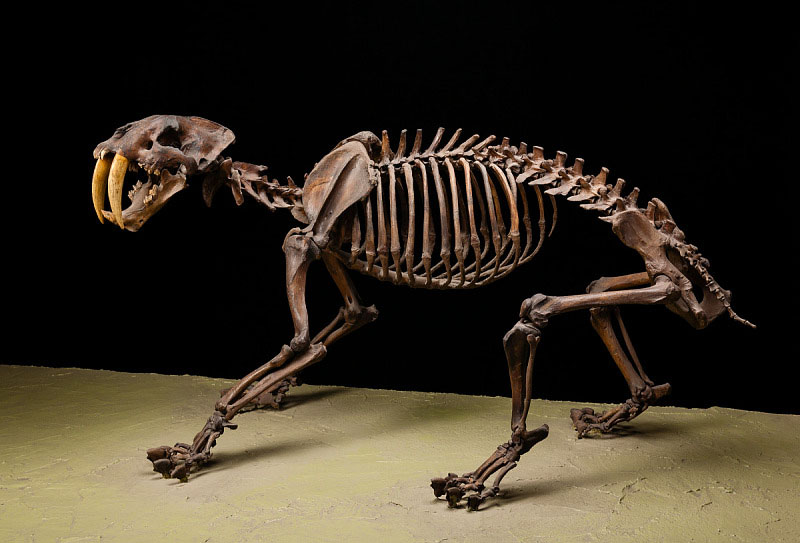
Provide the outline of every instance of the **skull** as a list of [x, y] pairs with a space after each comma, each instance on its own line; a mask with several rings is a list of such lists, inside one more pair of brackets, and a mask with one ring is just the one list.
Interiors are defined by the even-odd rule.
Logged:
[[[95, 210], [101, 222], [106, 219], [128, 231], [136, 231], [172, 197], [186, 187], [188, 178], [204, 176], [215, 171], [219, 165], [218, 155], [235, 140], [233, 132], [217, 123], [198, 117], [155, 115], [123, 126], [117, 129], [112, 137], [96, 146], [93, 155], [97, 159], [92, 182], [92, 193]], [[134, 174], [128, 177], [132, 185], [128, 193], [131, 203], [126, 209], [122, 210], [122, 196], [127, 172]], [[106, 186], [111, 212], [104, 209]]]

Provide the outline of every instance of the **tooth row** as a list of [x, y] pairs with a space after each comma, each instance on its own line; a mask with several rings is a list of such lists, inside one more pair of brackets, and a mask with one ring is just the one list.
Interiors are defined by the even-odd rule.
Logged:
[[161, 170], [160, 169], [153, 166], [143, 165], [140, 164], [139, 167], [140, 167], [147, 173], [151, 175], [160, 176], [161, 172]]
[[[146, 205], [150, 204], [157, 196], [159, 191], [159, 185], [152, 185], [148, 190], [147, 194], [143, 200], [143, 203]], [[141, 181], [137, 181], [137, 182], [128, 193], [128, 198], [132, 201], [137, 193], [142, 189], [143, 185]]]
[[159, 189], [158, 185], [153, 185], [149, 190], [143, 201], [144, 205], [149, 205], [156, 197], [158, 193]]
[[132, 201], [135, 195], [141, 188], [143, 186], [141, 181], [137, 181], [136, 183], [128, 193], [128, 198]]

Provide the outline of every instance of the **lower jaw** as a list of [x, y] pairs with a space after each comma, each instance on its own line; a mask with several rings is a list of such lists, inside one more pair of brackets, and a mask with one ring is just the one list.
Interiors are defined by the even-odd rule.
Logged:
[[[159, 210], [170, 196], [184, 188], [186, 179], [182, 172], [172, 173], [167, 170], [148, 171], [141, 165], [132, 163], [122, 155], [115, 154], [113, 162], [105, 157], [99, 157], [92, 182], [93, 202], [100, 221], [107, 220], [118, 227], [131, 231], [136, 231], [155, 213]], [[132, 203], [124, 211], [122, 207], [122, 195], [125, 182], [131, 180], [127, 173], [132, 172], [146, 172], [146, 178], [140, 178], [128, 194]], [[111, 204], [111, 211], [104, 209], [106, 190]]]

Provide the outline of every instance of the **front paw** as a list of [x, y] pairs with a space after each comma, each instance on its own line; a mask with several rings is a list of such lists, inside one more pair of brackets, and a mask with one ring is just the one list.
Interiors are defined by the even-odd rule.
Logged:
[[184, 482], [188, 479], [190, 460], [192, 457], [190, 445], [183, 443], [176, 443], [174, 447], [164, 446], [153, 448], [147, 450], [147, 457], [153, 464], [153, 470], [161, 475], [165, 478], [172, 478], [179, 479]]

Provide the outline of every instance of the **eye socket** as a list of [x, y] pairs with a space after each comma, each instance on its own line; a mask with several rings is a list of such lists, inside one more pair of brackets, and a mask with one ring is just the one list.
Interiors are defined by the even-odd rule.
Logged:
[[181, 145], [179, 133], [175, 129], [171, 128], [167, 128], [158, 136], [156, 141], [161, 145], [167, 147], [171, 147], [180, 149]]

